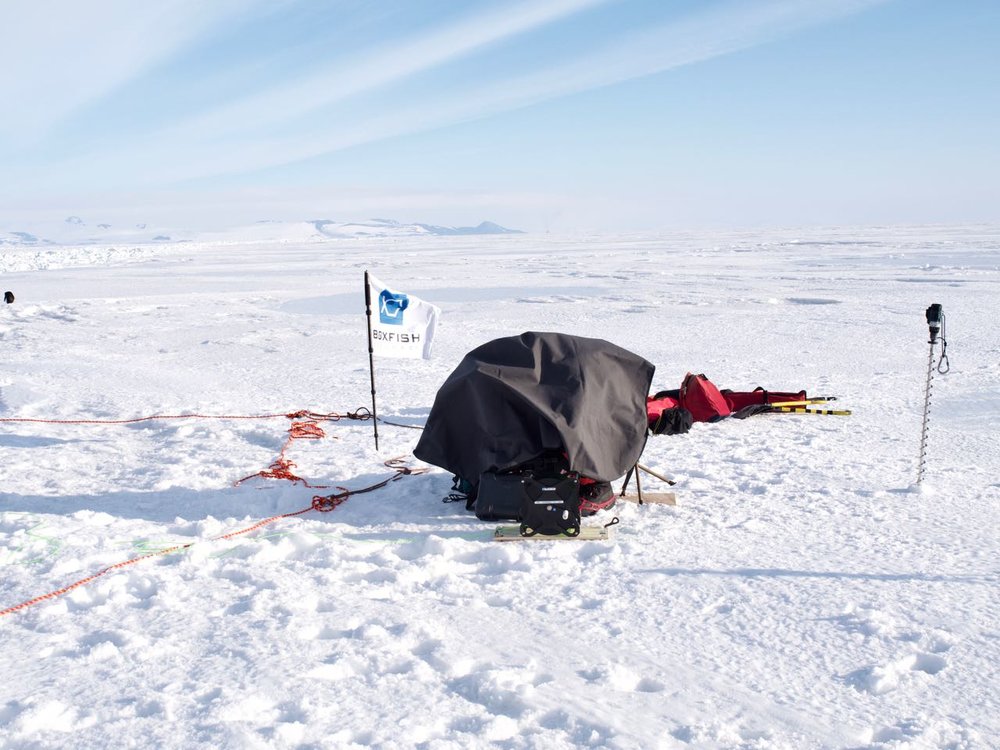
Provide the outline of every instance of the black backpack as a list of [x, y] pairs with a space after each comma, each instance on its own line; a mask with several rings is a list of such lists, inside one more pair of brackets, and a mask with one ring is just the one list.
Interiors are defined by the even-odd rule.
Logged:
[[551, 451], [513, 468], [503, 471], [488, 471], [481, 474], [476, 485], [456, 477], [453, 489], [466, 494], [468, 510], [474, 510], [478, 519], [486, 521], [516, 520], [521, 523], [521, 534], [527, 536], [538, 534], [577, 536], [580, 529], [580, 484], [579, 475], [569, 470], [567, 460], [561, 452]]

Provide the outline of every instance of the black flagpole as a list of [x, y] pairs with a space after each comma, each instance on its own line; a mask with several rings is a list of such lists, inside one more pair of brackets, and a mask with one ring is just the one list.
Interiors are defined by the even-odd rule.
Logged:
[[371, 319], [371, 299], [368, 270], [364, 272], [365, 297], [368, 338], [368, 347], [370, 371], [372, 404], [372, 417], [375, 446], [376, 451], [378, 451], [378, 441], [375, 380], [374, 373]]

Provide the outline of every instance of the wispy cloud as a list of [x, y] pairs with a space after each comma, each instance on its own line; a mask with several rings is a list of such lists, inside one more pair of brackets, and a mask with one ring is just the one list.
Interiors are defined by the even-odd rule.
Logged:
[[883, 0], [740, 0], [705, 8], [690, 16], [611, 40], [583, 56], [538, 72], [506, 80], [503, 86], [487, 91], [466, 92], [455, 98], [451, 107], [438, 112], [436, 116], [441, 125], [483, 117], [561, 97], [660, 73], [754, 47], [788, 35], [804, 28], [829, 22], [890, 1]]
[[437, 29], [417, 38], [384, 44], [362, 55], [328, 64], [305, 75], [190, 119], [171, 129], [170, 133], [196, 133], [206, 139], [222, 137], [239, 129], [241, 123], [252, 122], [255, 128], [296, 120], [339, 101], [382, 87], [418, 73], [456, 60], [494, 44], [596, 6], [606, 4], [610, 0], [528, 0], [515, 4], [491, 9]]
[[[261, 138], [251, 147], [205, 153], [200, 174], [246, 170], [248, 166], [269, 167], [309, 158], [371, 142], [484, 117], [564, 96], [650, 75], [753, 47], [798, 30], [856, 12], [886, 0], [768, 0], [764, 2], [743, 1], [714, 6], [682, 19], [615, 39], [569, 62], [526, 75], [502, 79], [484, 88], [476, 82], [427, 100], [397, 105], [383, 113], [343, 125], [321, 125], [304, 136]], [[410, 49], [432, 48], [434, 43], [426, 39], [409, 45]], [[322, 88], [323, 80], [314, 77], [309, 86]], [[171, 177], [181, 179], [186, 170], [178, 167]], [[381, 78], [372, 66], [372, 79]], [[242, 116], [254, 117], [248, 109]]]
[[188, 44], [239, 14], [245, 14], [264, 0], [159, 0], [150, 3], [131, 0], [89, 0], [85, 3], [56, 0], [6, 0], [0, 4], [0, 27], [4, 30], [0, 53], [0, 95], [4, 116], [0, 118], [0, 135], [8, 147], [37, 140], [51, 127], [77, 109], [105, 95], [147, 71], [153, 65], [174, 56]]
[[[269, 88], [253, 96], [211, 110], [129, 146], [122, 142], [113, 154], [94, 154], [60, 165], [61, 171], [90, 175], [102, 172], [112, 183], [153, 185], [251, 171], [293, 163], [363, 144], [489, 116], [536, 103], [661, 72], [756, 46], [800, 29], [860, 11], [887, 0], [743, 0], [703, 6], [691, 14], [657, 26], [614, 36], [597, 48], [589, 46], [536, 72], [518, 75], [497, 71], [486, 86], [474, 78], [456, 75], [454, 85], [408, 97], [388, 98], [377, 107], [331, 118], [327, 109], [339, 102], [400, 81], [421, 71], [458, 62], [464, 57], [609, 0], [533, 0], [474, 15], [413, 38], [317, 69], [283, 86]], [[128, 51], [135, 63], [147, 65], [183, 42], [186, 36], [178, 31], [149, 52]], [[222, 19], [222, 10], [206, 16], [197, 1], [173, 0], [173, 5], [204, 27]], [[109, 71], [85, 97], [121, 81]], [[138, 25], [153, 23], [155, 16], [136, 13], [129, 17]], [[102, 8], [129, 4], [124, 0], [102, 0]]]

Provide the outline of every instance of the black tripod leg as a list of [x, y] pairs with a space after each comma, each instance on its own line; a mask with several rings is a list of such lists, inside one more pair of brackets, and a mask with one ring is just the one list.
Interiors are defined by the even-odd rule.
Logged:
[[628, 485], [634, 472], [636, 474], [636, 466], [633, 466], [628, 472], [625, 477], [621, 491], [619, 496], [624, 497], [626, 493]]

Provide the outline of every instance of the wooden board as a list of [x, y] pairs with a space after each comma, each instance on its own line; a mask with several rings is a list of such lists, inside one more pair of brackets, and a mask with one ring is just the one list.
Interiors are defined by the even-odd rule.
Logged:
[[[644, 504], [655, 504], [676, 506], [676, 493], [667, 491], [648, 492], [644, 490], [642, 493], [642, 500]], [[619, 496], [617, 500], [622, 500], [634, 503], [638, 503], [638, 496], [633, 492], [629, 492], [623, 497]]]
[[496, 541], [602, 541], [614, 539], [614, 526], [609, 527], [599, 526], [585, 526], [581, 528], [580, 534], [574, 537], [563, 535], [545, 535], [537, 534], [533, 536], [520, 536], [520, 526], [497, 526], [493, 538]]

